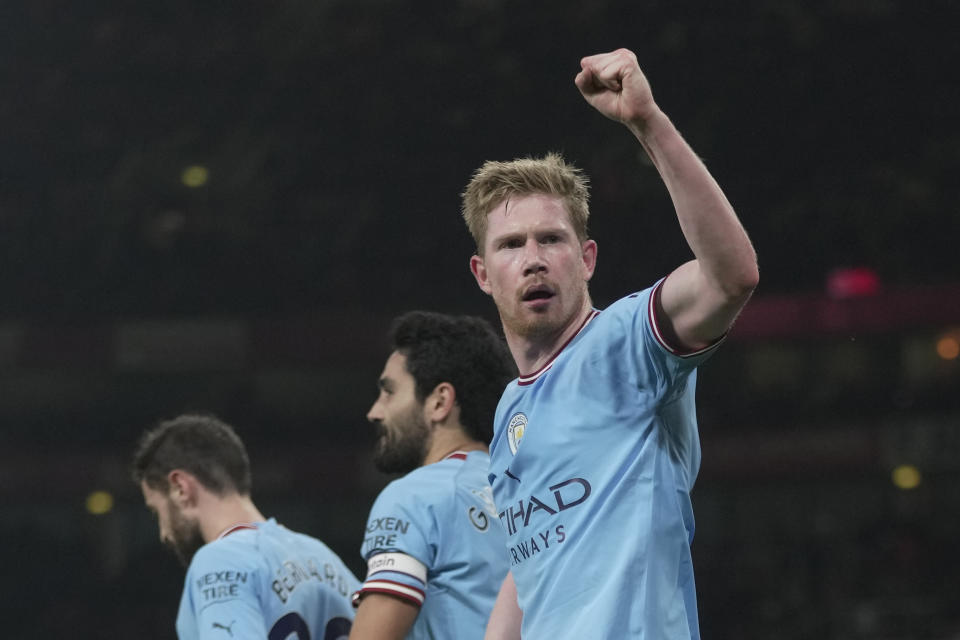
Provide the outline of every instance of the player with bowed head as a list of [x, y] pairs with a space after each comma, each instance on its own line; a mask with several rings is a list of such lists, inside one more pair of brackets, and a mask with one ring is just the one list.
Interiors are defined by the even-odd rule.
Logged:
[[288, 640], [344, 640], [348, 635], [354, 614], [349, 596], [360, 584], [336, 554], [317, 539], [290, 530], [263, 516], [251, 500], [251, 472], [245, 445], [229, 425], [210, 415], [186, 414], [160, 424], [144, 433], [133, 458], [133, 478], [140, 486], [147, 506], [157, 519], [161, 542], [170, 547], [188, 568], [176, 624], [180, 640]]
[[690, 494], [700, 464], [700, 450], [694, 403], [696, 369], [722, 340], [759, 281], [756, 255], [745, 231], [717, 183], [654, 100], [651, 89], [632, 52], [622, 49], [583, 58], [575, 82], [586, 101], [602, 114], [625, 125], [642, 146], [667, 186], [681, 231], [694, 257], [648, 288], [624, 297], [601, 311], [594, 308], [587, 288], [597, 261], [597, 243], [587, 237], [587, 179], [558, 155], [484, 164], [473, 176], [463, 195], [463, 214], [478, 250], [469, 263], [479, 287], [494, 299], [508, 344], [521, 375], [508, 386], [497, 408], [490, 452], [490, 478], [511, 564], [487, 630], [487, 638], [538, 640], [558, 638], [654, 638], [661, 640], [700, 638], [690, 546], [695, 531]]

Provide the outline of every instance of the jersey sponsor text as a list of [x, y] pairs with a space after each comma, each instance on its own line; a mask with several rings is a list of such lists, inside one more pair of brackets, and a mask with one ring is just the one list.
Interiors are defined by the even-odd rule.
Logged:
[[499, 517], [508, 535], [512, 536], [518, 533], [519, 529], [529, 526], [532, 514], [538, 511], [543, 511], [552, 516], [583, 503], [588, 499], [592, 491], [590, 483], [586, 479], [580, 478], [573, 478], [550, 486], [547, 490], [552, 492], [552, 496], [541, 499], [532, 494], [525, 502], [522, 498], [516, 504], [509, 506], [499, 513]]
[[364, 540], [362, 552], [365, 556], [369, 551], [376, 549], [382, 549], [386, 550], [395, 548], [397, 545], [397, 534], [406, 534], [410, 525], [409, 521], [394, 517], [372, 518], [368, 523], [366, 529], [367, 533], [376, 533], [376, 535], [369, 535]]
[[195, 583], [204, 602], [239, 596], [239, 584], [247, 582], [248, 572], [225, 570], [221, 571], [208, 572], [195, 579]]
[[518, 543], [510, 545], [511, 565], [515, 566], [542, 551], [551, 548], [551, 544], [562, 544], [566, 539], [564, 524], [556, 526], [552, 531], [548, 529], [529, 538], [525, 538]]

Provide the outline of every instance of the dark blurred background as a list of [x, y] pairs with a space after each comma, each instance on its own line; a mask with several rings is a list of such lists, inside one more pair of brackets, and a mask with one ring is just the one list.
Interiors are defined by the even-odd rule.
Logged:
[[702, 369], [698, 395], [704, 462], [694, 495], [699, 527], [694, 548], [704, 638], [960, 639], [957, 537], [960, 469], [960, 237], [957, 2], [753, 0], [720, 4], [613, 0], [542, 3], [472, 0], [422, 2], [321, 0], [133, 3], [116, 1], [10, 0], [0, 3], [0, 543], [4, 637], [171, 638], [183, 571], [158, 544], [156, 528], [126, 470], [131, 450], [142, 428], [185, 410], [211, 410], [237, 426], [254, 459], [254, 500], [288, 526], [323, 538], [363, 577], [359, 548], [366, 510], [386, 480], [370, 464], [371, 430], [364, 420], [385, 355], [388, 320], [411, 307], [474, 313], [497, 322], [493, 305], [477, 288], [466, 266], [473, 247], [459, 216], [459, 192], [480, 162], [560, 150], [593, 178], [591, 232], [601, 247], [592, 289], [597, 307], [650, 284], [689, 256], [662, 182], [628, 132], [592, 111], [572, 84], [581, 56], [625, 46], [635, 51], [660, 103], [723, 185], [759, 250], [762, 285], [725, 346]]

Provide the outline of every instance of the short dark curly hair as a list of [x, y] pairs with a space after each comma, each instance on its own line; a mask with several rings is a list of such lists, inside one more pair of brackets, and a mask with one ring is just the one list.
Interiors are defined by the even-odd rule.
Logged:
[[166, 491], [169, 487], [167, 476], [173, 469], [182, 469], [192, 474], [208, 489], [219, 495], [234, 493], [250, 495], [252, 480], [248, 455], [244, 444], [231, 426], [212, 415], [191, 413], [161, 422], [143, 434], [134, 453], [132, 467], [132, 477], [137, 484], [144, 482], [152, 489]]
[[416, 397], [420, 403], [442, 382], [448, 382], [454, 387], [460, 411], [460, 421], [466, 433], [476, 440], [487, 443], [492, 440], [494, 416], [497, 404], [507, 383], [516, 377], [516, 368], [505, 342], [487, 321], [479, 317], [462, 315], [457, 316], [425, 311], [410, 311], [393, 320], [391, 331], [393, 349], [405, 356], [407, 370], [415, 380]]

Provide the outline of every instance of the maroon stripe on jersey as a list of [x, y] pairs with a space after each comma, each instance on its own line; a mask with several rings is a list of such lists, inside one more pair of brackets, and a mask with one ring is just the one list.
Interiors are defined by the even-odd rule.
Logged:
[[690, 349], [678, 347], [669, 343], [663, 335], [657, 321], [656, 308], [655, 304], [660, 294], [661, 289], [666, 279], [665, 278], [659, 282], [651, 293], [648, 302], [648, 313], [650, 325], [654, 336], [658, 343], [666, 350], [672, 354], [682, 358], [687, 358], [700, 355], [716, 347], [722, 342], [726, 335], [726, 333], [710, 345], [700, 349]]
[[[420, 588], [403, 583], [398, 582], [393, 580], [376, 578], [378, 579], [368, 579], [361, 587], [360, 591], [373, 590], [378, 589], [378, 587], [370, 587], [366, 586], [367, 582], [383, 583], [389, 585], [395, 585], [399, 587], [413, 591], [423, 596], [425, 595], [424, 590]], [[419, 582], [421, 581], [414, 576], [410, 576]], [[410, 575], [405, 573], [403, 575]]]
[[400, 598], [413, 604], [419, 607], [422, 606], [422, 602], [416, 598], [406, 594], [388, 589], [372, 588], [367, 589], [361, 589], [358, 593], [358, 601], [364, 596], [371, 593], [378, 593], [385, 594]]
[[239, 530], [246, 529], [250, 529], [254, 530], [257, 529], [257, 526], [253, 524], [238, 524], [224, 531], [218, 538], [219, 539], [227, 536]]
[[[378, 586], [368, 586], [365, 582], [354, 595], [357, 602], [369, 593], [379, 593], [386, 594], [401, 598], [417, 605], [420, 607], [425, 599], [425, 592], [421, 589], [406, 584], [384, 579], [368, 579], [368, 582], [374, 582]], [[408, 590], [420, 595], [419, 598], [404, 591]], [[392, 589], [389, 585], [396, 585], [398, 589]]]
[[553, 363], [566, 346], [571, 342], [600, 311], [592, 309], [586, 317], [576, 331], [554, 354], [540, 369], [533, 373], [526, 375], [521, 375], [518, 379], [518, 385], [525, 386], [531, 384], [547, 370], [551, 367]]

